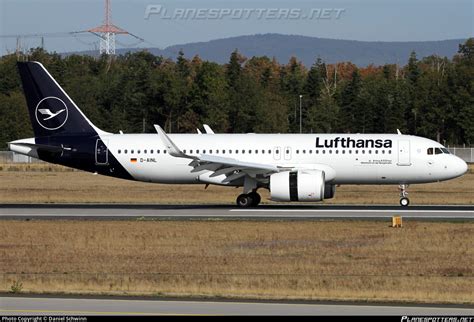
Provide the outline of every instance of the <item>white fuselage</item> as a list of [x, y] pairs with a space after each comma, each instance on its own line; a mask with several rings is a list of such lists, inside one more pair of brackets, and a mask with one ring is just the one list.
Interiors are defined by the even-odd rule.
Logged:
[[[447, 153], [429, 154], [427, 149], [444, 148], [440, 143], [420, 137], [405, 135], [379, 134], [169, 134], [169, 136], [184, 153], [191, 155], [214, 155], [249, 162], [255, 162], [299, 169], [318, 169], [326, 171], [326, 180], [334, 184], [404, 184], [433, 182], [450, 179], [464, 174], [467, 169], [466, 163], [458, 157]], [[202, 183], [223, 184], [219, 178], [210, 178], [206, 175], [207, 171], [194, 172], [189, 159], [173, 157], [167, 153], [165, 146], [156, 134], [100, 135], [108, 149], [136, 180], [160, 183]], [[364, 147], [356, 147], [358, 140], [369, 141]], [[391, 141], [391, 147], [379, 145], [387, 140]], [[342, 141], [349, 138], [355, 142]], [[379, 144], [371, 144], [378, 140]]]

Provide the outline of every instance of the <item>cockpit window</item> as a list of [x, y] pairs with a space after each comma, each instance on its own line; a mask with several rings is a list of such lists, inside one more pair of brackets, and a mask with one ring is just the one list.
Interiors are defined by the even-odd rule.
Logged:
[[450, 154], [449, 150], [445, 148], [441, 148], [435, 147], [437, 148], [429, 148], [427, 149], [427, 153], [428, 155], [439, 154]]

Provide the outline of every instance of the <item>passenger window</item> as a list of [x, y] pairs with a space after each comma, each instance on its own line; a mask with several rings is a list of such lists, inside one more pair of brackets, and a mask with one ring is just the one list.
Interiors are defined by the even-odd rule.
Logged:
[[167, 152], [167, 150], [163, 150], [163, 153], [166, 154]]
[[268, 150], [268, 154], [271, 154], [271, 150]]
[[326, 152], [326, 150], [322, 150], [322, 153], [325, 154]]
[[264, 148], [263, 150], [262, 148], [262, 154], [266, 153], [265, 152]]
[[319, 150], [315, 150], [315, 153], [318, 154], [319, 154]]
[[296, 153], [299, 154], [299, 150], [296, 150]]
[[248, 150], [248, 153], [251, 154], [252, 152], [252, 150]]
[[144, 153], [147, 154], [147, 150], [145, 148]]
[[118, 154], [122, 153], [121, 152], [120, 148], [118, 151]]
[[312, 154], [313, 150], [309, 150], [309, 153]]
[[134, 150], [131, 150], [131, 154], [135, 153], [134, 152]]
[[302, 153], [305, 154], [306, 152], [306, 150], [302, 150]]
[[332, 154], [332, 150], [329, 150], [329, 154]]
[[428, 148], [427, 153], [429, 155], [433, 155], [433, 148]]
[[258, 154], [258, 150], [255, 150], [255, 154]]
[[137, 154], [140, 154], [140, 150], [137, 150]]
[[150, 153], [153, 154], [154, 152], [153, 148], [152, 150], [151, 148]]
[[242, 150], [242, 154], [245, 154], [245, 150]]
[[161, 150], [158, 149], [157, 152], [157, 154], [160, 154]]
[[203, 154], [206, 154], [206, 150], [203, 150]]
[[335, 153], [338, 154], [339, 152], [339, 150], [335, 150]]

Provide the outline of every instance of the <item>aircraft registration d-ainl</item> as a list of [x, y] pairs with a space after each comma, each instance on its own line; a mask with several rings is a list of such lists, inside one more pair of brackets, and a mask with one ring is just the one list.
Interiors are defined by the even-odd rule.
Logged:
[[294, 201], [315, 202], [334, 197], [336, 185], [352, 184], [399, 185], [401, 206], [407, 206], [409, 202], [406, 191], [409, 184], [436, 182], [462, 176], [467, 170], [467, 164], [461, 159], [453, 155], [440, 143], [421, 137], [399, 134], [215, 134], [205, 125], [206, 133], [186, 134], [168, 134], [159, 126], [155, 124], [156, 134], [115, 134], [102, 131], [91, 122], [43, 66], [40, 62], [19, 62], [18, 66], [35, 137], [8, 142], [10, 150], [56, 164], [118, 178], [155, 183], [180, 184], [210, 184], [239, 187], [243, 187], [243, 193], [236, 198], [237, 205], [241, 207], [257, 206], [262, 199], [256, 191], [261, 188], [268, 189], [272, 200], [284, 202]]

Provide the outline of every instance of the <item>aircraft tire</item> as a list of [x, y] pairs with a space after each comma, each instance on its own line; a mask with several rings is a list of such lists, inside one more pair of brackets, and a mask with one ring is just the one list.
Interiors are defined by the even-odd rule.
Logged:
[[252, 198], [252, 206], [258, 206], [261, 201], [261, 197], [257, 192], [253, 192], [248, 195]]
[[252, 206], [253, 204], [253, 200], [251, 196], [247, 194], [242, 194], [237, 197], [236, 202], [237, 206], [241, 207], [242, 208], [247, 208]]
[[407, 207], [409, 204], [410, 203], [408, 198], [404, 197], [400, 199], [400, 205], [403, 207]]

